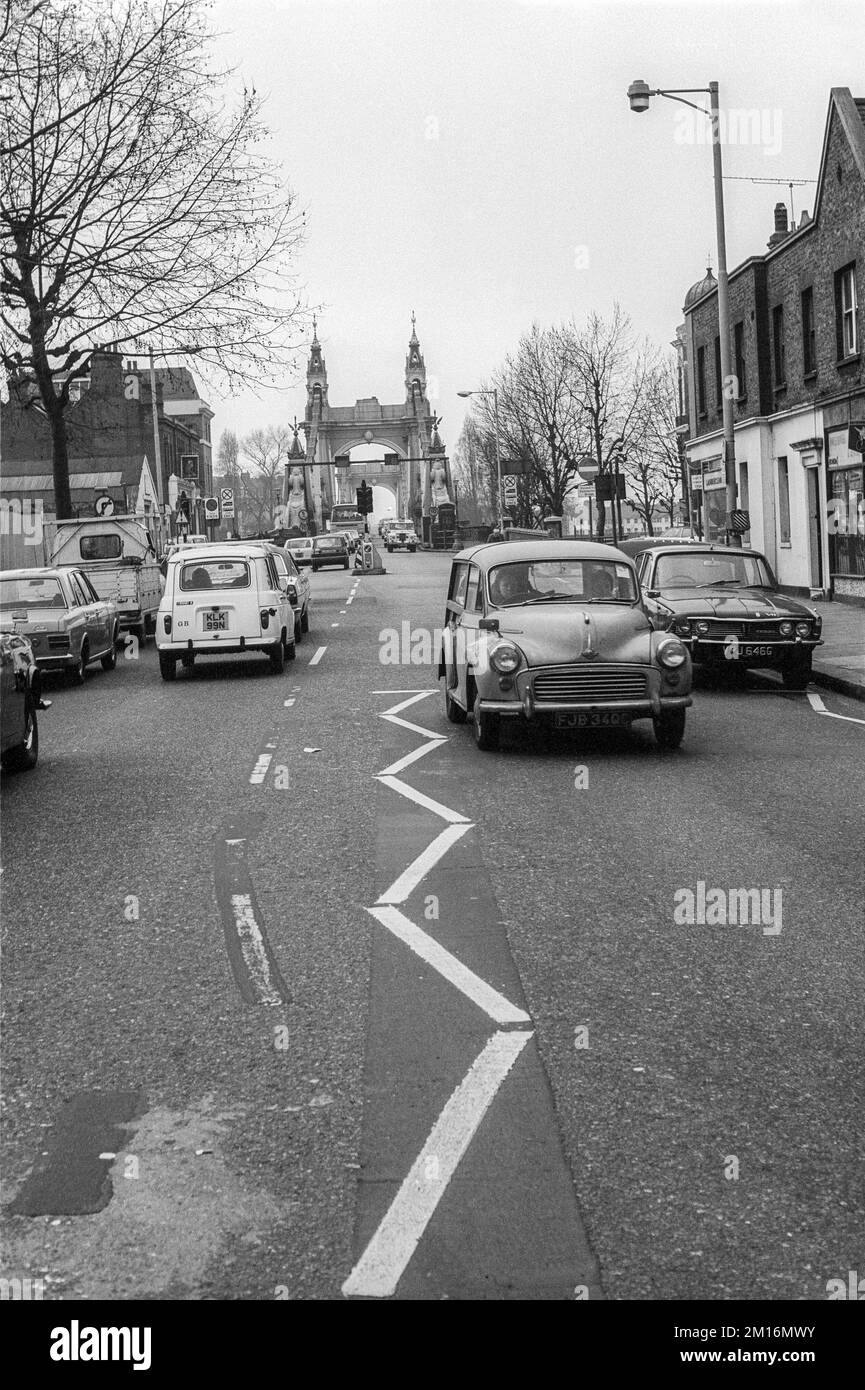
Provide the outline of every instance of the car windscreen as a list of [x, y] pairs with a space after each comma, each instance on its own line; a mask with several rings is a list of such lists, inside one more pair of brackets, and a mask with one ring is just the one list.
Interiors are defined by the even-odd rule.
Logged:
[[204, 560], [200, 559], [183, 564], [181, 568], [180, 587], [186, 591], [200, 591], [212, 589], [238, 588], [247, 588], [250, 584], [250, 575], [248, 563], [244, 560], [222, 559]]
[[122, 540], [120, 536], [115, 534], [110, 534], [81, 536], [79, 546], [81, 558], [86, 561], [118, 559], [122, 554]]
[[498, 565], [489, 571], [488, 581], [490, 600], [496, 607], [508, 607], [537, 602], [635, 602], [637, 597], [633, 571], [630, 566], [619, 561], [570, 558], [549, 561], [523, 562]]
[[680, 553], [658, 556], [652, 587], [666, 590], [708, 587], [720, 584], [731, 587], [774, 587], [765, 563], [761, 557], [738, 554], [732, 551], [728, 554], [707, 554], [684, 550]]
[[0, 608], [29, 608], [33, 607], [65, 609], [67, 605], [60, 582], [57, 578], [38, 576], [33, 577], [5, 578], [0, 579]]

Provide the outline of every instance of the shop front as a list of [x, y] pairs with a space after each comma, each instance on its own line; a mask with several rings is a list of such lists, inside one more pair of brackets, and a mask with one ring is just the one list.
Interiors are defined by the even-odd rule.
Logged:
[[865, 601], [865, 451], [865, 419], [826, 429], [826, 483], [827, 507], [826, 518], [830, 576], [834, 597]]

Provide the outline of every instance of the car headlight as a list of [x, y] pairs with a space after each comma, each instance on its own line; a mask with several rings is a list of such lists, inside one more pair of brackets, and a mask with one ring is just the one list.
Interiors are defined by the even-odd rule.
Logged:
[[710, 630], [710, 626], [708, 621], [698, 621], [695, 625], [696, 632], [700, 635], [708, 634]]
[[671, 630], [682, 636], [691, 636], [691, 624], [690, 620], [682, 618], [674, 621], [671, 626]]
[[780, 623], [779, 630], [781, 635], [787, 637], [791, 636], [794, 631], [794, 624], [790, 621], [783, 621]]
[[687, 650], [682, 643], [675, 639], [669, 638], [658, 645], [656, 656], [660, 663], [669, 668], [676, 668], [683, 665], [687, 656]]
[[811, 624], [807, 621], [801, 621], [796, 624], [796, 633], [801, 637], [807, 637], [811, 635]]
[[509, 644], [500, 644], [494, 648], [490, 654], [490, 662], [494, 669], [502, 674], [510, 674], [517, 670], [521, 662], [521, 657], [517, 648]]

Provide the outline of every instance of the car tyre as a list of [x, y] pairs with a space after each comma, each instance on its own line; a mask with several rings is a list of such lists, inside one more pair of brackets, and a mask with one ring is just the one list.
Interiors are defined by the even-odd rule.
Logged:
[[3, 769], [19, 771], [29, 770], [35, 767], [38, 760], [39, 741], [38, 736], [38, 724], [35, 700], [32, 693], [28, 690], [25, 701], [24, 737], [21, 744], [7, 751], [2, 758]]
[[309, 621], [308, 604], [303, 610], [301, 617], [301, 631], [306, 634], [309, 630]]
[[810, 653], [806, 659], [793, 662], [783, 668], [781, 673], [785, 690], [804, 692], [812, 676], [812, 660]]
[[290, 642], [286, 641], [284, 645], [285, 649], [285, 657], [287, 661], [294, 661], [296, 657], [296, 637], [293, 632], [292, 638]]
[[78, 662], [69, 672], [69, 680], [72, 685], [83, 685], [86, 678], [86, 669], [89, 659], [89, 646], [86, 638], [82, 643], [79, 654]]
[[454, 700], [450, 691], [447, 685], [447, 676], [444, 677], [444, 700], [445, 714], [448, 721], [453, 724], [464, 724], [467, 720], [467, 712]]
[[195, 657], [194, 653], [187, 653], [181, 656], [181, 663], [184, 669], [191, 669], [194, 667]]
[[674, 749], [679, 747], [684, 737], [686, 720], [686, 711], [682, 709], [668, 712], [653, 718], [653, 725], [656, 741], [661, 748]]
[[110, 651], [101, 657], [101, 665], [103, 670], [107, 672], [115, 669], [117, 662], [117, 653], [116, 649], [119, 638], [119, 629], [116, 624], [113, 633]]
[[474, 718], [474, 735], [476, 747], [482, 751], [494, 751], [498, 749], [499, 743], [499, 716], [480, 710], [480, 696], [476, 695], [473, 712]]
[[174, 681], [176, 677], [176, 656], [160, 653], [159, 658], [159, 664], [161, 677], [165, 681]]
[[300, 615], [297, 615], [294, 622], [294, 638], [295, 644], [302, 642], [303, 631], [302, 624], [302, 619]]
[[268, 648], [268, 653], [271, 669], [275, 673], [280, 673], [284, 670], [285, 662], [285, 648], [282, 636], [280, 636], [279, 640]]

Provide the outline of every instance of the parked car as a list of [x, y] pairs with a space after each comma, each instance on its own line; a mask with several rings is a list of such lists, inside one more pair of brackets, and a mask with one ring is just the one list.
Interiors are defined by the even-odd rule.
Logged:
[[405, 549], [413, 553], [417, 550], [418, 538], [411, 523], [401, 523], [389, 528], [386, 534], [385, 541], [387, 550], [390, 554], [396, 549]]
[[73, 566], [0, 571], [0, 627], [24, 634], [30, 641], [38, 667], [47, 671], [66, 671], [73, 683], [84, 683], [87, 666], [98, 659], [106, 672], [116, 667], [116, 646], [120, 636], [118, 612], [113, 600], [100, 598], [85, 572]]
[[52, 565], [71, 566], [84, 570], [98, 595], [116, 602], [119, 626], [133, 632], [142, 643], [155, 628], [156, 616], [163, 588], [163, 581], [147, 517], [130, 514], [59, 521], [51, 548]]
[[312, 564], [313, 538], [308, 536], [303, 537], [290, 537], [285, 543], [284, 548], [292, 557], [295, 563], [299, 567]]
[[301, 643], [304, 634], [309, 631], [309, 609], [311, 590], [311, 583], [308, 575], [300, 571], [292, 556], [285, 548], [268, 542], [266, 548], [272, 553], [279, 573], [286, 580], [288, 596], [293, 610], [295, 643]]
[[767, 559], [758, 551], [706, 544], [651, 547], [635, 558], [648, 609], [658, 625], [677, 635], [687, 647], [694, 662], [717, 668], [768, 668], [780, 671], [787, 689], [804, 690], [811, 676], [813, 648], [821, 644], [822, 619], [814, 609], [780, 591]]
[[327, 566], [338, 565], [347, 570], [349, 566], [349, 555], [347, 543], [343, 535], [339, 534], [328, 534], [314, 537], [311, 558], [311, 565], [313, 572]]
[[50, 708], [50, 703], [41, 698], [41, 673], [36, 663], [31, 644], [25, 636], [14, 632], [0, 631], [0, 760], [5, 770], [28, 770], [34, 768], [38, 760], [39, 742], [37, 710]]
[[175, 680], [177, 660], [190, 669], [198, 656], [250, 652], [266, 653], [275, 672], [282, 672], [286, 659], [295, 659], [295, 620], [285, 575], [278, 569], [273, 546], [266, 542], [222, 542], [197, 547], [192, 553], [183, 547], [169, 559], [165, 591], [158, 615], [156, 634], [161, 676], [167, 681]]
[[482, 751], [496, 748], [502, 722], [547, 723], [559, 729], [629, 726], [633, 720], [652, 719], [657, 743], [671, 749], [682, 743], [691, 685], [691, 661], [686, 645], [674, 634], [655, 631], [643, 602], [633, 564], [622, 552], [600, 543], [548, 540], [488, 543], [462, 551], [452, 561], [439, 666], [448, 721], [461, 724], [473, 715], [475, 743]]

